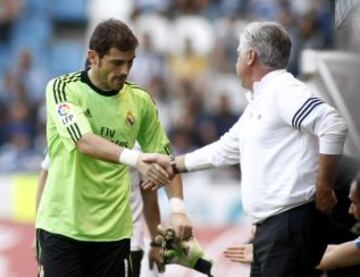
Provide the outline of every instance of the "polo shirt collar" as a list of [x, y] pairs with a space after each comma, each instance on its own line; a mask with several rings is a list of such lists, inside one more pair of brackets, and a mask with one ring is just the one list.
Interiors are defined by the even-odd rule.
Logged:
[[258, 97], [261, 93], [262, 91], [267, 90], [271, 87], [273, 81], [279, 76], [285, 73], [287, 71], [284, 69], [277, 69], [279, 70], [275, 70], [271, 71], [265, 75], [264, 75], [260, 81], [256, 82], [254, 82], [253, 87], [253, 92], [252, 90], [253, 97]]

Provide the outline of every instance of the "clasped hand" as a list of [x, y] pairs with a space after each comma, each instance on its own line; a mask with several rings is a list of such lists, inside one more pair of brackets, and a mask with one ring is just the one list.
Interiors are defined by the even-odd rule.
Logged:
[[143, 185], [143, 189], [150, 189], [155, 190], [162, 186], [165, 186], [170, 184], [175, 175], [170, 164], [170, 157], [165, 155], [159, 154], [152, 154], [142, 153], [137, 161], [136, 168], [141, 174], [144, 180]]

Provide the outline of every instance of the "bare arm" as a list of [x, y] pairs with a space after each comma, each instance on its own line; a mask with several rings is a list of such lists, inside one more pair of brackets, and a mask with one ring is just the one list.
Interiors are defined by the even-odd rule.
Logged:
[[184, 203], [183, 188], [182, 179], [180, 175], [176, 175], [172, 181], [170, 185], [165, 187], [170, 206], [170, 224], [175, 230], [177, 237], [181, 239], [185, 239], [189, 238], [192, 234], [192, 226], [187, 216]]
[[143, 199], [143, 203], [144, 207], [143, 210], [146, 222], [147, 225], [150, 233], [151, 239], [152, 240], [154, 240], [157, 234], [157, 227], [160, 223], [160, 213], [157, 196], [157, 192], [156, 191], [146, 190], [141, 190]]
[[157, 245], [153, 244], [154, 241], [157, 234], [157, 226], [160, 225], [160, 213], [157, 196], [157, 192], [149, 190], [141, 190], [142, 194], [143, 202], [143, 211], [145, 219], [150, 235], [152, 242], [150, 246], [150, 250], [148, 254], [149, 264], [150, 269], [152, 269], [155, 263], [159, 272], [165, 272], [165, 265], [161, 257], [161, 248]]
[[92, 133], [88, 133], [83, 135], [77, 143], [77, 147], [79, 151], [83, 153], [93, 157], [97, 159], [114, 163], [119, 163], [119, 157], [124, 148], [117, 145], [99, 136]]
[[358, 249], [353, 241], [336, 245], [332, 245], [327, 248], [325, 253], [320, 263], [316, 268], [323, 270], [331, 270], [337, 268], [346, 267], [360, 264], [360, 249]]
[[330, 155], [320, 154], [319, 163], [319, 167], [316, 182], [316, 205], [319, 210], [323, 212], [329, 213], [336, 204], [337, 201], [333, 189], [337, 173], [339, 158], [340, 160], [340, 155]]
[[[79, 151], [83, 153], [93, 157], [97, 159], [114, 163], [118, 163], [122, 161], [125, 152], [124, 148], [117, 145], [97, 135], [90, 133], [85, 133], [80, 139], [77, 143], [77, 147]], [[141, 154], [138, 158], [133, 156], [130, 160], [132, 162], [122, 162], [122, 163], [136, 167], [141, 174], [144, 178], [144, 180], [148, 180], [156, 184], [162, 183], [167, 185], [170, 183], [167, 172], [160, 167], [156, 164], [149, 164], [142, 161], [142, 157], [146, 156], [146, 154]], [[131, 150], [125, 150], [129, 153], [135, 153], [135, 151]]]

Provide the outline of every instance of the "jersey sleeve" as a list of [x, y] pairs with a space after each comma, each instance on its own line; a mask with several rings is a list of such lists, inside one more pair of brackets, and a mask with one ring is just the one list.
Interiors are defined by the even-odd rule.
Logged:
[[172, 155], [172, 148], [164, 129], [161, 125], [155, 105], [151, 99], [149, 95], [146, 95], [143, 110], [143, 116], [138, 138], [139, 143], [143, 152], [162, 153], [160, 154]]
[[323, 154], [341, 154], [347, 132], [346, 123], [335, 109], [320, 99], [312, 95], [307, 87], [299, 85], [288, 86], [286, 90], [281, 90], [278, 94], [276, 99], [281, 117], [290, 125], [295, 129], [301, 132], [309, 132], [315, 135], [319, 138], [319, 152]]
[[46, 89], [46, 103], [48, 115], [48, 124], [54, 124], [56, 128], [56, 132], [68, 151], [75, 149], [76, 144], [84, 134], [92, 132], [91, 126], [85, 116], [83, 108], [81, 107], [79, 99], [64, 78], [61, 77], [49, 82]]

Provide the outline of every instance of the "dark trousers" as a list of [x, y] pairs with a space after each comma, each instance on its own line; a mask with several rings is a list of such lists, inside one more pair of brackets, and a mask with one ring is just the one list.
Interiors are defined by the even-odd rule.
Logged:
[[131, 251], [131, 259], [133, 271], [133, 277], [138, 277], [140, 276], [141, 268], [141, 264], [143, 256], [143, 252], [142, 250], [139, 250], [135, 251]]
[[328, 225], [328, 217], [320, 212], [315, 207], [314, 202], [300, 206], [272, 217], [257, 225], [255, 237], [253, 242], [254, 246], [254, 259], [251, 265], [251, 277], [312, 277], [319, 276], [320, 272], [314, 269], [319, 262], [327, 246], [326, 229]]
[[40, 277], [120, 277], [132, 277], [132, 267], [130, 259], [130, 239], [124, 239], [119, 241], [107, 242], [87, 242], [75, 240], [61, 235], [53, 234], [43, 230], [37, 230], [37, 244], [38, 252], [39, 274]]

